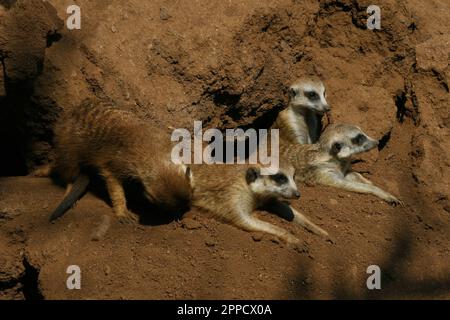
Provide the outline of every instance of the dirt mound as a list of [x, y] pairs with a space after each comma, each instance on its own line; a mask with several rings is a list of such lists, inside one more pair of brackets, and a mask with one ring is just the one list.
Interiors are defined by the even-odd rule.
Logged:
[[[448, 24], [450, 5], [441, 1], [385, 0], [379, 2], [382, 12], [381, 30], [366, 30], [368, 1], [341, 0], [303, 1], [282, 0], [237, 2], [156, 0], [152, 1], [78, 1], [82, 11], [81, 30], [68, 30], [65, 26], [69, 1], [0, 1], [0, 145], [2, 152], [0, 173], [0, 230], [0, 298], [110, 298], [263, 298], [286, 299], [311, 298], [450, 298], [450, 186], [449, 86], [450, 28]], [[28, 173], [51, 156], [52, 126], [61, 109], [75, 106], [88, 96], [106, 99], [164, 128], [168, 126], [192, 129], [194, 120], [202, 120], [205, 127], [231, 128], [240, 127], [269, 128], [277, 113], [286, 105], [286, 87], [297, 77], [310, 74], [319, 75], [325, 82], [334, 121], [355, 123], [380, 141], [379, 149], [364, 156], [354, 165], [356, 169], [403, 200], [406, 207], [392, 207], [371, 196], [353, 194], [331, 188], [301, 186], [303, 197], [293, 205], [334, 236], [334, 243], [325, 242], [302, 229], [261, 211], [263, 218], [286, 228], [303, 240], [302, 246], [288, 246], [267, 235], [250, 234], [207, 218], [194, 210], [181, 220], [159, 225], [122, 226], [115, 221], [106, 202], [89, 194], [68, 214], [53, 225], [46, 218], [65, 192], [47, 179], [25, 177]], [[382, 290], [369, 291], [366, 287], [367, 266], [380, 265], [383, 275]], [[67, 268], [77, 264], [82, 270], [82, 290], [67, 290]]]

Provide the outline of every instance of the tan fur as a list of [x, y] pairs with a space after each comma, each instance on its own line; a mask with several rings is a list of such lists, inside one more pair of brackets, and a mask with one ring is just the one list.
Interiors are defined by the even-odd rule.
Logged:
[[[279, 129], [281, 141], [286, 141], [290, 143], [308, 144], [317, 142], [319, 138], [321, 129], [321, 120], [323, 113], [330, 111], [325, 96], [325, 88], [322, 82], [317, 77], [310, 77], [308, 78], [301, 78], [294, 82], [289, 88], [290, 98], [287, 108], [280, 112], [276, 120], [272, 126], [273, 129]], [[315, 91], [318, 95], [319, 99], [312, 101], [305, 96], [306, 91]]]
[[97, 102], [86, 100], [79, 106], [64, 113], [55, 126], [55, 161], [53, 169], [69, 186], [81, 174], [92, 174], [93, 170], [105, 179], [107, 189], [111, 199], [114, 211], [118, 218], [126, 222], [134, 222], [137, 218], [127, 210], [126, 200], [122, 184], [126, 180], [134, 180], [142, 182], [147, 198], [166, 211], [185, 210], [189, 206], [192, 193], [190, 182], [190, 175], [186, 175], [185, 166], [173, 164], [170, 158], [171, 148], [170, 135], [146, 122], [139, 119], [131, 113]]
[[[377, 146], [378, 142], [368, 136], [357, 126], [346, 124], [335, 124], [327, 127], [321, 137], [319, 143], [307, 145], [291, 144], [282, 145], [280, 149], [280, 157], [294, 166], [296, 171], [296, 181], [305, 183], [311, 185], [319, 184], [331, 186], [354, 192], [372, 194], [392, 204], [402, 204], [402, 202], [389, 193], [374, 185], [360, 174], [356, 172], [351, 172], [351, 155], [356, 153], [365, 152]], [[345, 146], [349, 146], [349, 156], [344, 158], [340, 158], [332, 152], [332, 145], [337, 142], [341, 142]], [[357, 146], [352, 143], [351, 138], [359, 134], [364, 134], [367, 140], [363, 146]], [[342, 152], [348, 151], [343, 149]]]
[[[266, 205], [270, 204], [270, 211], [290, 211], [294, 217], [293, 221], [303, 226], [314, 233], [327, 236], [326, 232], [311, 222], [303, 215], [291, 207], [282, 199], [275, 194], [270, 192], [262, 193], [257, 193], [251, 188], [246, 179], [246, 172], [249, 168], [258, 166], [250, 165], [228, 165], [196, 165], [192, 167], [196, 182], [193, 201], [194, 206], [205, 210], [214, 216], [222, 220], [247, 231], [256, 231], [268, 233], [276, 236], [290, 243], [297, 243], [298, 239], [284, 229], [258, 219], [253, 213], [255, 210], [263, 208], [267, 209]], [[293, 167], [279, 170], [289, 176], [296, 191], [297, 190], [293, 180]], [[261, 189], [267, 188], [270, 183], [268, 176], [261, 181]]]

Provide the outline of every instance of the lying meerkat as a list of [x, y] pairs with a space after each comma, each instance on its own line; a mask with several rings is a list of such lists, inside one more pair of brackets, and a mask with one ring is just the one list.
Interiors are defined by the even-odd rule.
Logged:
[[365, 134], [359, 127], [348, 124], [333, 124], [328, 126], [322, 134], [318, 143], [309, 145], [303, 145], [293, 144], [282, 146], [280, 152], [280, 157], [292, 164], [295, 168], [296, 172], [297, 181], [306, 183], [311, 185], [318, 184], [331, 186], [359, 193], [373, 194], [391, 204], [404, 204], [391, 194], [372, 184], [372, 182], [365, 178], [359, 173], [351, 171], [351, 156], [360, 153], [368, 151], [374, 148], [378, 145], [378, 141]]
[[170, 135], [139, 119], [132, 113], [89, 100], [85, 100], [81, 105], [64, 113], [55, 126], [55, 160], [51, 170], [64, 180], [67, 184], [66, 196], [59, 206], [50, 216], [51, 221], [61, 216], [80, 198], [87, 188], [92, 174], [99, 174], [104, 180], [116, 216], [123, 222], [133, 223], [137, 221], [137, 216], [128, 211], [123, 186], [123, 182], [130, 180], [138, 181], [142, 184], [145, 195], [151, 202], [163, 210], [170, 212], [189, 209], [192, 192], [192, 175], [189, 168], [183, 165], [176, 165], [171, 160], [171, 146]]
[[274, 175], [261, 175], [261, 167], [257, 165], [215, 164], [217, 165], [195, 165], [191, 167], [196, 180], [193, 201], [193, 206], [207, 211], [218, 218], [247, 231], [257, 231], [272, 234], [290, 243], [298, 243], [298, 239], [284, 229], [258, 219], [252, 214], [255, 209], [267, 209], [273, 213], [277, 213], [302, 226], [316, 234], [328, 237], [328, 233], [308, 220], [304, 215], [300, 213], [285, 202], [288, 199], [299, 199], [300, 194], [293, 179], [294, 170], [292, 166], [285, 169], [279, 169]]
[[317, 78], [301, 78], [294, 82], [289, 89], [289, 103], [287, 108], [280, 112], [276, 120], [272, 126], [273, 129], [279, 129], [281, 140], [292, 143], [306, 144], [317, 143], [321, 132], [321, 119], [323, 115], [330, 110], [326, 98], [326, 90], [323, 83]]

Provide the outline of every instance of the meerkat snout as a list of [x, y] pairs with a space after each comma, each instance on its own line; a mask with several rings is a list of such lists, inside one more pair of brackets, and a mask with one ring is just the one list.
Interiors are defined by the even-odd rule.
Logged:
[[255, 167], [250, 167], [246, 173], [246, 180], [252, 192], [260, 196], [267, 198], [273, 198], [296, 199], [300, 198], [300, 193], [294, 180], [294, 168], [280, 169], [275, 173], [268, 175], [262, 175], [260, 169]]
[[329, 106], [326, 99], [326, 90], [323, 83], [316, 79], [300, 79], [290, 86], [289, 90], [290, 100], [290, 105], [299, 111], [302, 111], [299, 109], [308, 109], [315, 112], [319, 114], [323, 114], [330, 111], [330, 107]]

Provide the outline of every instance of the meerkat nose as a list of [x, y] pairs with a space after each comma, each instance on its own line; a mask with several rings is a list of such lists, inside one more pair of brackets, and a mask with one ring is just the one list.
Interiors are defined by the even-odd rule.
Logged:
[[294, 198], [299, 199], [300, 197], [300, 192], [299, 191], [295, 191], [294, 194]]
[[328, 106], [330, 105], [324, 105], [324, 108], [325, 112], [328, 112], [332, 109]]

